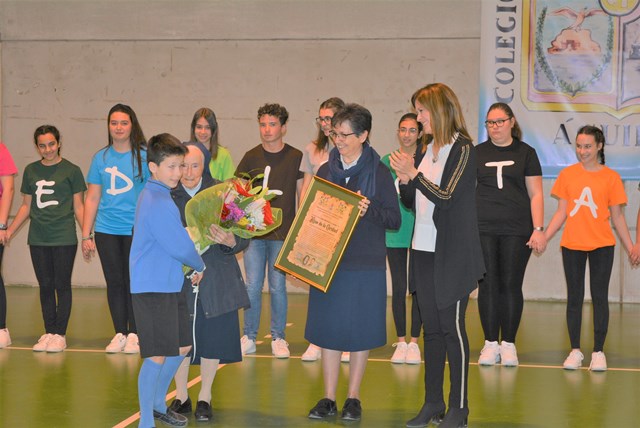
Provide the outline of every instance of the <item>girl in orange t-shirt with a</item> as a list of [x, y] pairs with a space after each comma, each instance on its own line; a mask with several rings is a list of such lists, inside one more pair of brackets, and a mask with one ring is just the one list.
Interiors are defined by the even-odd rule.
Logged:
[[576, 135], [576, 154], [580, 162], [565, 168], [561, 171], [552, 189], [552, 195], [558, 199], [558, 207], [546, 230], [545, 237], [549, 241], [566, 220], [566, 224], [560, 243], [567, 287], [567, 322], [572, 350], [563, 365], [565, 369], [574, 370], [580, 367], [584, 358], [580, 348], [580, 334], [582, 318], [586, 261], [589, 260], [590, 284], [594, 317], [594, 343], [590, 371], [603, 371], [607, 369], [606, 358], [603, 349], [609, 323], [608, 291], [614, 256], [615, 239], [610, 223], [611, 219], [628, 254], [632, 251], [633, 245], [621, 207], [627, 200], [622, 181], [618, 173], [605, 166], [604, 146], [605, 140], [603, 132], [595, 126], [582, 126]]

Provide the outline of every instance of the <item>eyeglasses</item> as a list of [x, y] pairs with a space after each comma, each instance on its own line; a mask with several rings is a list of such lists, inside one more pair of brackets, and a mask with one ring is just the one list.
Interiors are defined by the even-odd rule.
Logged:
[[349, 133], [348, 134], [338, 133], [331, 131], [329, 135], [335, 140], [337, 139], [341, 140], [345, 140], [348, 137], [356, 134], [355, 132]]
[[399, 128], [398, 131], [400, 134], [404, 134], [408, 132], [409, 134], [414, 135], [418, 134], [418, 129], [416, 128], [407, 128], [401, 127], [403, 128]]
[[327, 123], [331, 123], [332, 117], [330, 116], [326, 116], [322, 117], [320, 116], [315, 119], [315, 120], [318, 124]]
[[484, 122], [487, 127], [490, 128], [494, 127], [494, 126], [498, 127], [502, 127], [503, 126], [505, 122], [509, 121], [512, 118], [507, 118], [503, 119], [498, 119], [493, 121], [489, 120], [487, 120]]

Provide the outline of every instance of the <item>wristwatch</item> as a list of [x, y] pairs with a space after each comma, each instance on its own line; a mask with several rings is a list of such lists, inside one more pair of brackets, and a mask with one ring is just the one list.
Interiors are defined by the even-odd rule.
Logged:
[[2, 223], [0, 223], [0, 230], [7, 230], [8, 228], [8, 226], [6, 224]]
[[537, 226], [539, 227], [534, 227], [534, 230], [542, 232], [544, 231], [544, 226]]

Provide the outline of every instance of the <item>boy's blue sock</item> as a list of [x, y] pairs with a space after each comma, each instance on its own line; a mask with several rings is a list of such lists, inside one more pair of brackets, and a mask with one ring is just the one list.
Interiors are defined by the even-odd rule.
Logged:
[[154, 362], [149, 358], [145, 358], [140, 370], [138, 378], [138, 389], [140, 412], [140, 417], [139, 428], [147, 428], [155, 426], [153, 415], [154, 393], [163, 366]]
[[157, 412], [166, 413], [167, 407], [165, 398], [169, 387], [174, 376], [185, 356], [180, 355], [178, 356], [165, 357], [165, 361], [158, 377], [155, 389], [155, 395], [153, 407]]

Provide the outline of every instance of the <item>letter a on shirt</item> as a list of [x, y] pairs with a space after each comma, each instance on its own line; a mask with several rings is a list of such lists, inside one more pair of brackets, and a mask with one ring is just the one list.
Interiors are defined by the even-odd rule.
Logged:
[[594, 218], [597, 218], [597, 208], [598, 208], [593, 199], [591, 188], [587, 186], [587, 187], [583, 188], [582, 192], [579, 199], [574, 199], [575, 206], [570, 213], [570, 216], [573, 217], [579, 210], [583, 206], [589, 207], [591, 213]]
[[[128, 191], [133, 188], [133, 183], [131, 179], [123, 173], [119, 172], [117, 166], [109, 167], [104, 169], [110, 176], [110, 188], [106, 190], [106, 194], [107, 193], [114, 196], [120, 194], [124, 193]], [[116, 178], [119, 178], [126, 182], [126, 186], [119, 188], [116, 187]]]
[[60, 204], [57, 200], [52, 200], [45, 202], [42, 201], [41, 196], [44, 195], [53, 194], [55, 190], [51, 189], [46, 189], [43, 187], [48, 186], [52, 187], [55, 185], [55, 181], [40, 180], [35, 183], [37, 188], [35, 192], [36, 196], [36, 203], [38, 208], [42, 209], [48, 206]]

